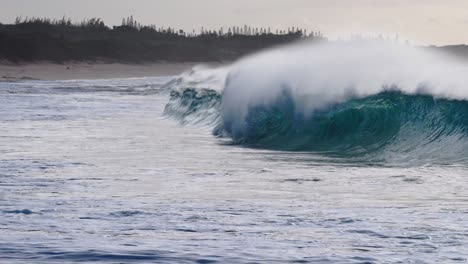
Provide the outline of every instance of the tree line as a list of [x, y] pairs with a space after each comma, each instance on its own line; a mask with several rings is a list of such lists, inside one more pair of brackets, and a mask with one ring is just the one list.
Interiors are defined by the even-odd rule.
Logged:
[[55, 19], [31, 17], [16, 17], [14, 24], [0, 24], [0, 59], [18, 62], [44, 60], [61, 62], [71, 60], [140, 62], [159, 61], [229, 61], [259, 50], [301, 39], [309, 39], [315, 41], [323, 41], [327, 39], [320, 31], [310, 31], [297, 27], [291, 27], [287, 29], [272, 29], [268, 27], [234, 26], [226, 28], [210, 29], [204, 27], [188, 32], [182, 29], [152, 25], [145, 25], [136, 21], [132, 16], [122, 19], [121, 25], [108, 27], [101, 18], [86, 19], [80, 22], [74, 22], [68, 18]]

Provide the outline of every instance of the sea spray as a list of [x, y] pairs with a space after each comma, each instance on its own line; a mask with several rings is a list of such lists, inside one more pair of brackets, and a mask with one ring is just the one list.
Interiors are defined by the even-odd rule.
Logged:
[[437, 97], [463, 100], [468, 98], [468, 91], [465, 87], [468, 82], [468, 69], [465, 65], [454, 62], [441, 55], [417, 48], [385, 42], [364, 42], [314, 44], [302, 43], [265, 52], [245, 59], [235, 64], [230, 71], [224, 91], [222, 117], [225, 124], [230, 124], [228, 132], [238, 134], [246, 131], [245, 118], [250, 108], [261, 105], [268, 105], [275, 101], [284, 91], [288, 91], [294, 104], [295, 112], [308, 118], [317, 110], [323, 109], [333, 104], [342, 103], [352, 98], [360, 98], [381, 92], [391, 87], [407, 94], [425, 93]]
[[177, 88], [166, 108], [181, 120], [193, 118], [198, 121], [209, 119], [205, 124], [214, 125], [214, 135], [230, 138], [236, 143], [252, 147], [281, 150], [318, 152], [324, 154], [360, 158], [366, 160], [420, 160], [435, 162], [461, 162], [465, 160], [468, 143], [468, 89], [464, 89], [468, 81], [468, 71], [466, 65], [439, 54], [420, 48], [384, 42], [354, 42], [318, 44], [302, 43], [272, 50], [248, 57], [232, 65], [221, 72], [211, 72], [211, 79], [218, 79], [218, 84], [223, 83], [223, 89], [210, 90], [208, 85], [201, 89], [191, 87]]

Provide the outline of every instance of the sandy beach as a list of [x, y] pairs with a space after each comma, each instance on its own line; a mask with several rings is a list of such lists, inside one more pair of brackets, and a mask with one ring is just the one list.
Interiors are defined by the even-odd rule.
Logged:
[[104, 79], [119, 78], [142, 77], [150, 77], [176, 75], [191, 69], [193, 67], [203, 63], [160, 63], [142, 64], [102, 63], [70, 63], [58, 64], [46, 62], [23, 64], [15, 64], [7, 62], [0, 62], [0, 81], [13, 81], [33, 79], [42, 80], [64, 80], [87, 79]]

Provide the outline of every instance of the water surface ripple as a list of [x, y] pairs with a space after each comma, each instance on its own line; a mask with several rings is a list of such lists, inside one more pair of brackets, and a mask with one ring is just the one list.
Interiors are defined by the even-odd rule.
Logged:
[[84, 262], [109, 263], [283, 263], [466, 263], [468, 258], [468, 169], [464, 166], [353, 166], [305, 153], [263, 150], [226, 144], [211, 135], [211, 129], [203, 126], [182, 126], [162, 115], [169, 95], [158, 90], [168, 78], [142, 78], [121, 80], [0, 83], [0, 263], [61, 263]]

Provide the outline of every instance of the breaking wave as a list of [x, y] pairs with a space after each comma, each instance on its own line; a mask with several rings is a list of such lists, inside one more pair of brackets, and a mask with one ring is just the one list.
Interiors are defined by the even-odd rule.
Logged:
[[210, 72], [223, 88], [180, 86], [172, 91], [165, 113], [187, 123], [200, 123], [213, 126], [213, 135], [232, 139], [233, 143], [249, 147], [288, 151], [303, 151], [373, 161], [393, 161], [443, 163], [451, 164], [468, 161], [468, 89], [463, 88], [468, 81], [466, 66], [449, 60], [441, 55], [413, 48], [377, 43], [360, 45], [342, 44], [331, 44], [319, 46], [302, 45], [270, 51], [242, 60], [221, 72]]

